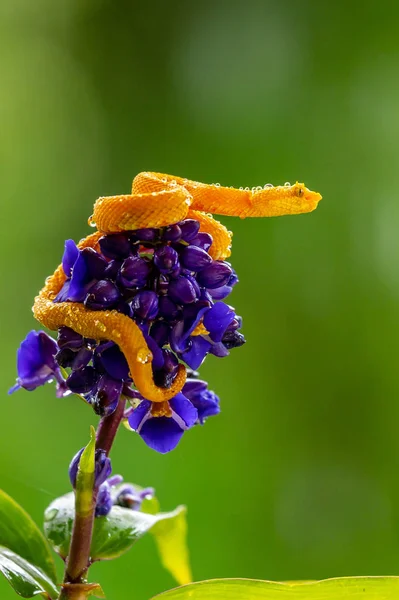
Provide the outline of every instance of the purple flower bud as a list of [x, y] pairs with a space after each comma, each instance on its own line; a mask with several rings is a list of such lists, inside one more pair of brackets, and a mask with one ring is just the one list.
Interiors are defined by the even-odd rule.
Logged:
[[72, 372], [67, 379], [67, 385], [72, 393], [81, 394], [88, 394], [92, 389], [95, 385], [97, 380], [97, 374], [95, 369], [90, 366], [86, 366], [79, 370]]
[[213, 242], [213, 238], [210, 234], [201, 232], [202, 233], [198, 233], [196, 237], [190, 242], [191, 244], [203, 249], [203, 250], [208, 251], [210, 248]]
[[124, 232], [119, 233], [106, 235], [99, 239], [99, 243], [101, 250], [104, 256], [110, 259], [122, 259], [127, 257], [131, 252], [131, 246], [128, 234]]
[[177, 279], [180, 275], [182, 271], [180, 264], [174, 268], [169, 275], [169, 277], [173, 279]]
[[129, 303], [125, 301], [120, 301], [116, 307], [115, 307], [117, 311], [131, 318], [133, 317], [133, 312], [131, 307]]
[[144, 290], [139, 292], [134, 298], [132, 302], [132, 307], [135, 315], [142, 319], [146, 319], [150, 320], [155, 318], [158, 312], [158, 298], [156, 292]]
[[239, 332], [236, 330], [234, 331], [227, 331], [223, 337], [222, 341], [224, 346], [229, 350], [238, 347], [242, 346], [246, 341], [244, 335]]
[[111, 342], [106, 342], [98, 346], [95, 353], [97, 366], [99, 362], [109, 375], [111, 377], [118, 380], [124, 380], [129, 378], [129, 367], [126, 359], [123, 353], [115, 343]]
[[63, 326], [58, 329], [58, 333], [57, 344], [60, 349], [67, 348], [77, 350], [81, 348], [84, 344], [84, 338], [79, 334], [69, 327]]
[[157, 320], [159, 321], [155, 321], [151, 327], [150, 334], [159, 347], [163, 347], [165, 345], [169, 342], [169, 335], [171, 330], [171, 326], [166, 323], [167, 322]]
[[231, 267], [226, 263], [222, 261], [213, 261], [210, 265], [198, 273], [197, 278], [199, 285], [210, 289], [214, 289], [226, 285], [229, 280], [232, 273]]
[[175, 303], [166, 296], [159, 297], [159, 316], [163, 318], [168, 321], [173, 321], [178, 318], [181, 311]]
[[[96, 449], [95, 454], [95, 479], [94, 486], [97, 488], [102, 485], [112, 472], [111, 461], [107, 456], [105, 451], [101, 449]], [[73, 458], [69, 467], [69, 476], [71, 483], [74, 488], [76, 487], [76, 482], [79, 462], [84, 449], [83, 447]]]
[[97, 252], [92, 248], [86, 248], [81, 251], [86, 263], [89, 279], [95, 279], [99, 280], [104, 277], [104, 273], [106, 269], [108, 264], [106, 260]]
[[108, 280], [102, 280], [98, 282], [91, 288], [84, 301], [84, 305], [91, 310], [100, 310], [113, 308], [120, 300], [120, 294], [119, 290], [114, 283]]
[[182, 236], [181, 236], [184, 241], [189, 242], [196, 237], [199, 231], [200, 226], [199, 222], [193, 219], [186, 219], [178, 224], [182, 232]]
[[122, 265], [122, 261], [120, 260], [116, 259], [110, 261], [107, 266], [104, 273], [104, 279], [109, 279], [115, 281], [116, 281], [119, 271]]
[[170, 246], [162, 246], [154, 251], [154, 263], [161, 273], [167, 274], [174, 270], [178, 264], [179, 257], [177, 252]]
[[91, 359], [93, 355], [93, 351], [85, 347], [83, 347], [77, 352], [75, 354], [72, 364], [70, 365], [73, 370], [77, 370], [87, 366]]
[[175, 354], [171, 351], [167, 349], [163, 349], [162, 351], [164, 358], [164, 364], [162, 368], [154, 371], [154, 381], [157, 386], [164, 388], [170, 388], [177, 374], [179, 362]]
[[107, 516], [110, 512], [112, 508], [113, 504], [111, 492], [111, 488], [107, 482], [105, 482], [100, 486], [97, 498], [95, 512], [95, 517], [102, 517]]
[[181, 239], [182, 233], [181, 228], [176, 224], [168, 226], [165, 230], [164, 230], [162, 238], [164, 241], [177, 242]]
[[135, 230], [132, 234], [132, 238], [141, 242], [157, 242], [160, 238], [160, 230], [156, 228], [147, 228]]
[[193, 245], [189, 245], [181, 252], [180, 259], [183, 266], [190, 271], [200, 271], [211, 264], [213, 261], [210, 255], [204, 250], [197, 246]]
[[167, 275], [161, 274], [154, 280], [153, 287], [154, 291], [158, 294], [165, 295], [167, 292], [169, 285], [169, 279]]
[[193, 284], [188, 278], [183, 276], [179, 276], [178, 278], [171, 281], [169, 285], [168, 294], [169, 298], [174, 302], [178, 304], [187, 304], [193, 302], [197, 299], [197, 292], [196, 288]]
[[132, 485], [125, 485], [120, 491], [116, 499], [115, 503], [119, 506], [133, 510], [140, 511], [143, 500], [153, 498], [155, 492], [153, 488], [146, 488], [140, 491]]
[[72, 365], [76, 357], [77, 353], [77, 352], [69, 348], [64, 348], [58, 352], [55, 356], [56, 361], [59, 366], [64, 368], [68, 368], [72, 367]]
[[108, 375], [104, 373], [97, 382], [95, 395], [91, 402], [95, 412], [102, 417], [111, 415], [116, 409], [119, 401], [123, 386], [123, 382], [112, 378]]
[[118, 276], [118, 282], [127, 289], [144, 287], [151, 270], [150, 263], [141, 257], [128, 257], [123, 263]]

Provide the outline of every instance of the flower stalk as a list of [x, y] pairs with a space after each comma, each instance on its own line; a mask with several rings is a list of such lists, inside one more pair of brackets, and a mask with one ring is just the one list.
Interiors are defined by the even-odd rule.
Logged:
[[109, 454], [119, 426], [123, 417], [126, 399], [121, 398], [115, 411], [110, 415], [102, 418], [99, 424], [96, 436], [92, 427], [92, 440], [85, 449], [80, 459], [75, 492], [75, 517], [69, 553], [66, 563], [64, 581], [59, 600], [78, 600], [86, 598], [90, 591], [85, 583], [87, 572], [90, 566], [90, 553], [98, 489], [95, 484], [95, 449], [102, 449]]

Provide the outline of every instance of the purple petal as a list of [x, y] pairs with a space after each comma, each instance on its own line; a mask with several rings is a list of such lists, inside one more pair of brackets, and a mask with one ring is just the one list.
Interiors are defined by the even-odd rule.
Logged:
[[106, 269], [108, 265], [107, 261], [97, 252], [92, 248], [86, 248], [81, 251], [86, 263], [88, 274], [88, 279], [95, 279], [99, 280], [103, 278]]
[[108, 515], [112, 508], [113, 504], [110, 486], [106, 481], [100, 486], [97, 498], [95, 512], [95, 517], [103, 517]]
[[219, 402], [219, 398], [214, 392], [207, 389], [207, 383], [200, 380], [192, 380], [187, 380], [187, 381], [183, 389], [185, 394], [198, 411], [198, 418], [201, 425], [207, 417], [215, 415], [220, 412]]
[[62, 259], [62, 264], [63, 270], [67, 278], [71, 277], [72, 269], [77, 259], [79, 254], [79, 250], [77, 246], [73, 240], [70, 239], [65, 241], [64, 252]]
[[205, 301], [199, 301], [194, 304], [188, 305], [184, 307], [183, 314], [184, 325], [182, 333], [182, 339], [186, 339], [194, 330], [200, 322], [202, 318], [209, 309], [210, 311], [210, 306], [209, 302]]
[[205, 314], [203, 322], [205, 327], [209, 332], [211, 339], [215, 342], [220, 342], [227, 328], [234, 319], [235, 318], [235, 314], [234, 310], [223, 302], [218, 302]]
[[147, 420], [143, 425], [140, 431], [140, 435], [145, 443], [151, 448], [160, 453], [164, 454], [174, 449], [178, 444], [184, 432], [173, 418], [165, 417], [155, 417]]
[[148, 414], [151, 408], [151, 402], [147, 400], [143, 400], [133, 411], [129, 416], [128, 419], [129, 426], [135, 431], [139, 430], [143, 420]]
[[220, 357], [225, 357], [229, 355], [229, 351], [227, 347], [221, 342], [216, 343], [212, 344], [209, 352], [215, 356]]
[[17, 352], [17, 369], [18, 373], [17, 384], [11, 389], [9, 393], [13, 392], [21, 386], [31, 392], [37, 387], [46, 383], [54, 378], [61, 381], [63, 380], [60, 373], [59, 368], [55, 360], [55, 356], [58, 350], [58, 347], [55, 341], [43, 331], [31, 331], [23, 341], [20, 346]]
[[211, 343], [202, 336], [194, 336], [190, 338], [191, 344], [190, 348], [187, 351], [183, 352], [181, 357], [191, 369], [197, 369], [202, 363], [209, 351], [211, 347]]
[[193, 426], [196, 422], [198, 418], [198, 411], [188, 399], [180, 392], [174, 397], [169, 401], [171, 407], [174, 412], [183, 420], [186, 427], [189, 428]]
[[[78, 352], [76, 352], [72, 362], [70, 366], [73, 370], [77, 370], [88, 365], [93, 355], [93, 351], [83, 346]], [[57, 359], [60, 365], [59, 358], [59, 354], [57, 354]], [[70, 350], [66, 348], [64, 352]], [[65, 364], [61, 366], [65, 366]]]
[[188, 337], [184, 335], [184, 321], [179, 321], [173, 328], [170, 335], [169, 342], [170, 340], [170, 345], [173, 351], [177, 353], [181, 353], [186, 351], [189, 349], [190, 343]]
[[211, 296], [214, 300], [222, 300], [227, 297], [231, 293], [233, 288], [232, 287], [228, 285], [224, 285], [224, 286], [209, 290], [209, 292]]
[[90, 286], [93, 282], [90, 276], [84, 254], [80, 251], [79, 253], [72, 270], [72, 277], [71, 277], [68, 295], [68, 300], [76, 302], [81, 302], [83, 301]]
[[67, 379], [67, 384], [72, 393], [81, 394], [86, 394], [92, 391], [96, 383], [97, 379], [97, 373], [93, 367], [88, 366], [76, 371], [72, 371], [72, 372]]

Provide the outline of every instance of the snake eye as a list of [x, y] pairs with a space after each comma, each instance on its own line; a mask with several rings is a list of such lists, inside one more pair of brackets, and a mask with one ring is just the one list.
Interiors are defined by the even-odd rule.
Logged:
[[304, 193], [304, 191], [303, 187], [299, 187], [297, 191], [298, 198], [299, 197], [303, 197]]

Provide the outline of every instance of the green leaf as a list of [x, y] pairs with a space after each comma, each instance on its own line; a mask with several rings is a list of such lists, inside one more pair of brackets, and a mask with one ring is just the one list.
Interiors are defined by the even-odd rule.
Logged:
[[161, 559], [162, 565], [169, 571], [179, 584], [183, 585], [192, 582], [192, 577], [188, 549], [186, 541], [187, 533], [186, 508], [181, 506], [173, 513], [169, 513], [170, 518], [160, 520], [151, 528], [151, 532], [155, 539]]
[[30, 562], [38, 566], [55, 582], [56, 580], [56, 573], [54, 561], [48, 544], [45, 538], [37, 526], [28, 514], [9, 496], [0, 489], [0, 546], [4, 546]]
[[236, 579], [225, 579], [205, 581], [184, 586], [158, 595], [152, 600], [200, 600], [291, 600], [397, 600], [399, 596], [399, 577], [349, 577], [347, 578], [338, 578], [312, 582], [298, 582], [282, 583], [256, 580]]
[[[100, 517], [95, 519], [91, 549], [91, 560], [109, 560], [117, 557], [129, 550], [136, 541], [146, 533], [162, 522], [170, 521], [171, 524], [167, 531], [182, 530], [182, 525], [178, 515], [185, 513], [185, 507], [179, 507], [174, 512], [150, 514], [116, 506], [114, 506], [107, 517]], [[56, 551], [64, 559], [68, 553], [75, 511], [74, 504], [74, 493], [69, 493], [53, 501], [45, 511], [44, 531], [47, 538]], [[159, 531], [155, 528], [154, 535], [161, 540], [166, 540], [169, 534], [164, 531]], [[162, 542], [166, 549], [166, 541]]]
[[6, 548], [0, 546], [0, 571], [10, 584], [16, 593], [25, 598], [30, 598], [37, 595], [42, 595], [47, 598], [55, 599], [58, 598], [59, 591], [53, 582], [40, 568], [35, 566], [17, 554]]

